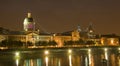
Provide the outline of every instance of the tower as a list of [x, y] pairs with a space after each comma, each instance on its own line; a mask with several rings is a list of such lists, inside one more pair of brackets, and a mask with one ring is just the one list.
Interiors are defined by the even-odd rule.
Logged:
[[80, 33], [82, 31], [80, 26], [78, 24], [77, 29]]
[[87, 32], [92, 33], [94, 32], [93, 28], [93, 24], [91, 23], [90, 23], [87, 29]]
[[91, 23], [90, 23], [87, 29], [87, 33], [89, 38], [94, 38], [95, 34], [94, 36], [93, 24]]
[[34, 20], [31, 15], [31, 13], [28, 13], [26, 18], [24, 19], [23, 26], [24, 31], [34, 31], [35, 29], [35, 24]]

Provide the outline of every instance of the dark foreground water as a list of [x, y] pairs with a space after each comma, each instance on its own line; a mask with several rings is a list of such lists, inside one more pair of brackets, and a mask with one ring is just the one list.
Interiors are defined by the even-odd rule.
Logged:
[[24, 50], [19, 50], [1, 51], [0, 54], [0, 66], [120, 66], [120, 53], [119, 55], [120, 50], [119, 47], [103, 47], [98, 48], [62, 48], [56, 49], [58, 48], [50, 49], [40, 49]]

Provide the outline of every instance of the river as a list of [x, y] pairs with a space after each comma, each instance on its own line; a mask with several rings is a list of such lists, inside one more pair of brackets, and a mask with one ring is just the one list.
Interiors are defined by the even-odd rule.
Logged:
[[10, 50], [3, 51], [3, 49], [0, 53], [0, 66], [120, 66], [120, 48], [118, 47], [89, 47], [85, 48], [57, 48], [51, 49], [49, 48], [39, 49], [23, 50], [25, 49], [19, 50], [11, 50], [9, 51]]

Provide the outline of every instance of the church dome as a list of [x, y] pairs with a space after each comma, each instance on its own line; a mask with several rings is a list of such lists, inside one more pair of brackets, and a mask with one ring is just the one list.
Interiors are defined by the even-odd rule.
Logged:
[[28, 18], [24, 18], [28, 21], [26, 22], [34, 22], [32, 17], [30, 12], [29, 14], [28, 12], [27, 17]]
[[23, 24], [25, 32], [26, 31], [34, 31], [35, 29], [35, 23], [33, 17], [32, 19], [31, 13], [28, 13], [26, 19], [25, 17]]
[[24, 19], [28, 22], [34, 22], [32, 17], [30, 18], [29, 19], [28, 17]]

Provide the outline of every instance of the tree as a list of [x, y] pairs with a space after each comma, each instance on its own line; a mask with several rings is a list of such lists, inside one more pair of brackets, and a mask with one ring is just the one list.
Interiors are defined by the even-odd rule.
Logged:
[[95, 42], [90, 40], [85, 43], [89, 45], [91, 44], [95, 44]]
[[24, 43], [20, 41], [12, 40], [5, 40], [1, 42], [0, 46], [5, 47], [23, 47], [23, 45]]
[[54, 41], [50, 41], [49, 40], [48, 45], [52, 46], [50, 45], [54, 46], [58, 44]]

